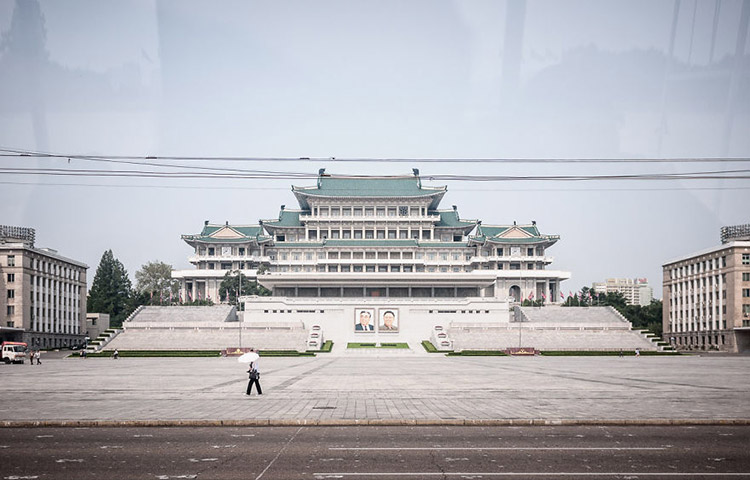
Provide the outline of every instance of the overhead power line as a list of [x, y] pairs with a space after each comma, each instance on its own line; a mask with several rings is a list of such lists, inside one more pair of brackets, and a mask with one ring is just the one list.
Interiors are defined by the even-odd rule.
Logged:
[[46, 152], [0, 147], [0, 157], [25, 157], [71, 159], [98, 161], [109, 160], [152, 161], [214, 161], [237, 162], [309, 162], [318, 164], [323, 162], [354, 163], [446, 163], [450, 164], [485, 163], [568, 164], [574, 163], [593, 164], [631, 164], [666, 163], [713, 163], [750, 162], [750, 157], [681, 157], [659, 158], [534, 158], [508, 157], [456, 157], [452, 158], [428, 157], [320, 157], [302, 156], [298, 157], [250, 156], [181, 156], [157, 155], [90, 155]]
[[[473, 175], [445, 174], [424, 175], [420, 178], [429, 181], [461, 181], [484, 182], [525, 181], [590, 181], [613, 180], [750, 180], [750, 169], [740, 169], [736, 170], [727, 170], [661, 173], [621, 174], [581, 175]], [[270, 180], [315, 179], [318, 175], [289, 172], [251, 172], [245, 173], [205, 172], [201, 173], [177, 171], [119, 170], [73, 169], [47, 168], [26, 168], [8, 167], [0, 169], [0, 173], [7, 175], [75, 176], [80, 177], [160, 178], [177, 179], [266, 179]], [[346, 175], [345, 178], [368, 178], [364, 176]]]

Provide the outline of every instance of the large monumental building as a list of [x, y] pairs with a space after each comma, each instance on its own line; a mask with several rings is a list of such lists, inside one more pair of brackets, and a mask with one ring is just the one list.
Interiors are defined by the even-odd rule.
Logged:
[[721, 245], [671, 260], [663, 265], [663, 320], [664, 340], [669, 339], [679, 349], [712, 349], [737, 352], [750, 349], [750, 224], [721, 228]]
[[404, 332], [412, 318], [428, 324], [430, 315], [451, 314], [451, 321], [487, 321], [486, 316], [499, 316], [506, 322], [510, 304], [527, 298], [542, 299], [554, 304], [560, 297], [560, 283], [570, 277], [569, 273], [548, 268], [552, 261], [547, 250], [559, 240], [559, 236], [542, 234], [536, 224], [484, 225], [480, 220], [462, 219], [456, 206], [447, 209], [439, 208], [448, 188], [423, 185], [417, 169], [413, 175], [386, 177], [345, 176], [330, 175], [321, 170], [314, 186], [291, 187], [299, 207], [293, 210], [282, 205], [277, 218], [262, 220], [256, 225], [212, 225], [207, 222], [199, 234], [182, 236], [195, 251], [190, 261], [198, 268], [174, 272], [173, 277], [180, 279], [182, 299], [210, 298], [219, 302], [219, 285], [227, 272], [239, 270], [272, 291], [272, 297], [255, 297], [246, 304], [246, 320], [291, 321], [301, 314], [320, 322], [336, 318], [359, 319], [363, 309], [372, 322], [384, 325], [383, 317], [389, 311], [395, 318], [396, 330]]
[[59, 348], [83, 343], [86, 331], [86, 271], [88, 267], [82, 263], [62, 256], [56, 250], [35, 247], [35, 230], [31, 228], [6, 226], [0, 225], [0, 309], [0, 340], [23, 341], [33, 348]]

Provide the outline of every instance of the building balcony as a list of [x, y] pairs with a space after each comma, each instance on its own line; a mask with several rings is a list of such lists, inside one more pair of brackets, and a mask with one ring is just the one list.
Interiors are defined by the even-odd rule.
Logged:
[[522, 262], [538, 262], [546, 264], [550, 264], [554, 262], [554, 257], [544, 255], [546, 256], [513, 256], [515, 257], [507, 256], [472, 256], [470, 260], [471, 263], [498, 262], [505, 262], [509, 263]]
[[197, 264], [203, 262], [251, 262], [266, 263], [271, 261], [269, 256], [242, 256], [236, 255], [228, 256], [212, 255], [214, 256], [204, 255], [194, 255], [187, 258], [191, 264]]
[[391, 224], [401, 222], [429, 222], [431, 223], [440, 221], [440, 215], [396, 216], [375, 216], [355, 215], [345, 216], [341, 215], [329, 216], [319, 216], [299, 214], [300, 222], [306, 222], [310, 223], [319, 222], [323, 222], [327, 223], [334, 222], [371, 222], [387, 224]]

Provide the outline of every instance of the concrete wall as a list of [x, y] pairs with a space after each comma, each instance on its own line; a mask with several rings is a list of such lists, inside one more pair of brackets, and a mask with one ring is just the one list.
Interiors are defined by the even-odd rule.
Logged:
[[[434, 325], [469, 324], [509, 324], [509, 303], [491, 298], [444, 299], [430, 298], [421, 299], [407, 298], [303, 298], [280, 297], [245, 297], [244, 323], [256, 323], [302, 321], [308, 330], [316, 323], [322, 327], [324, 338], [340, 345], [350, 342], [378, 342], [382, 343], [407, 342], [413, 346], [430, 338]], [[397, 314], [398, 331], [355, 331], [355, 325], [358, 321], [359, 312], [364, 309], [374, 312], [372, 324], [381, 324], [382, 315], [387, 309]]]

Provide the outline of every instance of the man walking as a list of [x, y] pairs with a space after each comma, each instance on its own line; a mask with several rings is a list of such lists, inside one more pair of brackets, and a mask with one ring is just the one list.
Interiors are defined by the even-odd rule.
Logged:
[[[262, 395], [262, 391], [261, 386], [259, 382], [260, 375], [259, 366], [258, 368], [259, 358], [250, 364], [248, 372], [249, 374], [249, 380], [246, 392], [246, 395], [251, 395], [252, 386], [255, 385], [258, 393], [258, 395]], [[252, 350], [255, 351], [257, 354], [257, 350]]]

